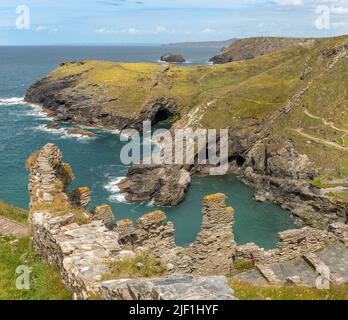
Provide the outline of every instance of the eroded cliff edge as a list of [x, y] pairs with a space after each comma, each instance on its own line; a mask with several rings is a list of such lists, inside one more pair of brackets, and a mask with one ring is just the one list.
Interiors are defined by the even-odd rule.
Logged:
[[[28, 101], [41, 104], [51, 115], [63, 120], [113, 129], [134, 128], [141, 129], [142, 120], [149, 119], [155, 123], [168, 118], [174, 123], [173, 128], [229, 128], [229, 149], [230, 173], [236, 174], [242, 181], [256, 189], [256, 198], [260, 201], [273, 201], [291, 212], [308, 225], [325, 227], [331, 222], [346, 220], [347, 196], [347, 119], [347, 80], [344, 76], [347, 72], [347, 37], [339, 37], [310, 43], [290, 46], [282, 50], [250, 60], [214, 66], [179, 67], [154, 64], [128, 64], [94, 61], [88, 61], [65, 64], [29, 89], [26, 97]], [[123, 182], [122, 187], [131, 201], [155, 200], [156, 204], [166, 206], [176, 205], [183, 200], [190, 181], [188, 176], [206, 174], [206, 168], [196, 165], [169, 167], [165, 166], [135, 166], [130, 168], [127, 181]], [[153, 188], [144, 187], [150, 180], [158, 182], [150, 184]], [[172, 172], [163, 178], [163, 170]]]

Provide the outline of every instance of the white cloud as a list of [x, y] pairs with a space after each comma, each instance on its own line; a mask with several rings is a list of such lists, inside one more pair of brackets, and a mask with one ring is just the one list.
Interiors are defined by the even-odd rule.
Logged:
[[39, 26], [35, 29], [37, 32], [46, 31], [47, 29], [47, 27], [45, 26]]
[[133, 34], [138, 34], [139, 32], [139, 30], [135, 28], [129, 28], [128, 31], [128, 33]]
[[55, 33], [59, 31], [59, 29], [57, 28], [50, 28], [46, 26], [42, 25], [41, 25], [37, 27], [36, 27], [35, 31], [38, 32], [46, 32]]
[[205, 33], [212, 33], [216, 32], [216, 30], [209, 28], [204, 29], [202, 32]]

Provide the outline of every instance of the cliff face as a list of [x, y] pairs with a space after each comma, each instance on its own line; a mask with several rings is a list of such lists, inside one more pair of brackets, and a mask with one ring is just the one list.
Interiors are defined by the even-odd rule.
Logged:
[[[346, 163], [348, 148], [346, 135], [348, 118], [347, 101], [348, 38], [346, 36], [317, 41], [297, 39], [277, 40], [277, 45], [270, 46], [270, 53], [257, 43], [262, 40], [267, 45], [269, 40], [258, 39], [255, 45], [260, 51], [260, 56], [254, 59], [212, 66], [179, 67], [154, 64], [131, 64], [91, 61], [64, 64], [45, 78], [32, 86], [28, 91], [26, 99], [43, 105], [50, 114], [62, 119], [84, 124], [120, 129], [127, 127], [140, 128], [142, 120], [147, 119], [157, 122], [169, 118], [174, 122], [173, 128], [229, 128], [229, 149], [230, 173], [235, 173], [242, 181], [257, 189], [257, 200], [274, 202], [281, 205], [303, 221], [313, 226], [324, 226], [333, 221], [345, 221], [346, 215], [348, 185], [346, 181], [348, 174]], [[183, 199], [190, 180], [189, 175], [206, 173], [205, 168], [195, 163], [189, 166], [170, 167], [166, 166], [134, 166], [129, 169], [128, 178], [121, 186], [129, 201], [155, 200], [156, 204], [166, 206], [176, 205]]]

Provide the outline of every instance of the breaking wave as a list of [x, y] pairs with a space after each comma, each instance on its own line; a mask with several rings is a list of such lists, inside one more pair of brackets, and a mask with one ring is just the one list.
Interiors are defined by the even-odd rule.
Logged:
[[14, 97], [10, 98], [2, 99], [0, 97], [0, 106], [9, 105], [14, 105], [26, 103], [24, 99], [24, 97]]
[[109, 201], [111, 202], [122, 203], [126, 203], [125, 195], [120, 193], [120, 190], [118, 186], [119, 183], [127, 177], [118, 177], [110, 180], [104, 187], [111, 195], [109, 197]]

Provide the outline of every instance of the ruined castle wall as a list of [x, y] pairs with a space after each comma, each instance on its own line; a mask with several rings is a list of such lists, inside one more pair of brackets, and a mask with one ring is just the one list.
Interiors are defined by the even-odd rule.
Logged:
[[239, 259], [248, 260], [260, 264], [270, 264], [294, 259], [308, 253], [316, 252], [339, 240], [337, 236], [334, 233], [309, 227], [299, 229], [289, 230], [279, 233], [279, 242], [276, 248], [272, 250], [265, 250], [252, 243], [236, 247], [236, 254], [235, 258]]
[[117, 233], [108, 230], [101, 221], [94, 221], [88, 224], [80, 225], [73, 223], [74, 215], [70, 214], [59, 217], [55, 217], [45, 213], [35, 212], [32, 219], [33, 241], [34, 247], [50, 265], [55, 265], [59, 269], [63, 282], [72, 294], [75, 299], [86, 299], [90, 296], [98, 294], [100, 285], [104, 274], [108, 273], [108, 267], [105, 261], [111, 260], [116, 258], [121, 249], [118, 243], [118, 238]]
[[225, 201], [227, 197], [223, 194], [216, 194], [214, 195], [206, 196], [204, 199], [203, 218], [201, 230], [196, 241], [192, 244], [191, 251], [193, 269], [193, 273], [206, 275], [209, 274], [227, 274], [231, 272], [233, 268], [233, 258], [235, 251], [235, 243], [232, 228], [234, 220], [233, 215], [235, 211], [231, 208], [226, 207]]

